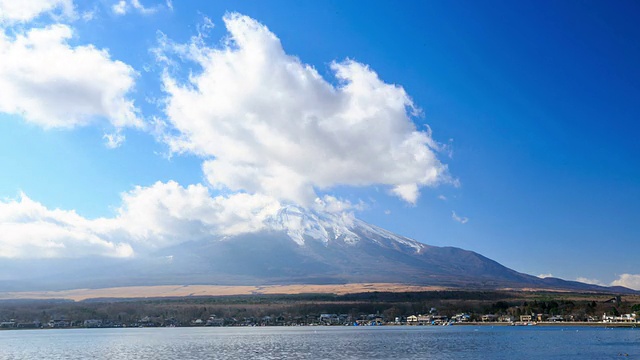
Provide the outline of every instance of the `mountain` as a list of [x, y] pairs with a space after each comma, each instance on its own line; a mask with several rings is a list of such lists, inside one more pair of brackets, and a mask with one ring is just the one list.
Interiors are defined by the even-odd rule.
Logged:
[[584, 291], [633, 292], [624, 288], [609, 288], [552, 278], [543, 279], [515, 271], [477, 253], [453, 247], [430, 246], [393, 233], [355, 218], [351, 214], [311, 211], [295, 206], [285, 206], [276, 214], [265, 221], [265, 228], [258, 232], [189, 241], [132, 259], [57, 259], [0, 263], [0, 286], [8, 290], [41, 290], [88, 287], [92, 288], [136, 285], [198, 284], [237, 285], [298, 284], [323, 284], [379, 282], [480, 289], [515, 288], [530, 288]]

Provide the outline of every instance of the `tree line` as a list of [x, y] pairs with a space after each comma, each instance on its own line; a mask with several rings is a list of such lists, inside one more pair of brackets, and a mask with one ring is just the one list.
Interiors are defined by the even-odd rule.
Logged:
[[57, 300], [16, 300], [0, 302], [0, 322], [30, 323], [35, 321], [44, 325], [55, 320], [67, 320], [71, 325], [82, 326], [85, 320], [98, 320], [106, 326], [137, 326], [142, 325], [165, 326], [180, 326], [201, 325], [211, 318], [225, 319], [225, 324], [252, 324], [276, 325], [306, 324], [316, 322], [321, 314], [343, 314], [353, 321], [373, 314], [387, 321], [414, 315], [431, 313], [435, 308], [439, 315], [451, 317], [460, 313], [468, 313], [470, 321], [479, 321], [484, 314], [520, 316], [526, 314], [537, 314], [560, 315], [578, 321], [586, 321], [589, 317], [600, 316], [604, 313], [614, 315], [640, 311], [640, 297], [631, 295], [612, 302], [614, 295], [600, 294], [579, 294], [533, 293], [493, 291], [432, 291], [399, 293], [377, 292], [343, 295], [322, 294], [233, 296], [117, 300], [113, 299], [98, 299], [80, 302]]

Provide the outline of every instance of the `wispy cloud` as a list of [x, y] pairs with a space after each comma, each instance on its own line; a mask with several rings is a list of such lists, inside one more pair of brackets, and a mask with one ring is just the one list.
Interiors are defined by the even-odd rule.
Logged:
[[112, 6], [112, 10], [115, 14], [119, 15], [123, 15], [126, 14], [128, 5], [127, 4], [126, 0], [120, 0]]
[[314, 210], [327, 213], [342, 213], [355, 210], [361, 211], [365, 209], [365, 204], [361, 201], [355, 204], [350, 202], [351, 201], [342, 200], [330, 195], [326, 195], [321, 198], [316, 198], [312, 207]]
[[546, 278], [550, 278], [554, 277], [553, 274], [549, 273], [545, 274], [541, 274], [537, 275], [538, 278], [542, 278], [542, 279]]
[[113, 12], [117, 15], [124, 15], [132, 11], [136, 12], [143, 15], [151, 15], [165, 9], [173, 12], [173, 3], [169, 0], [168, 0], [163, 4], [159, 4], [152, 6], [146, 6], [141, 3], [140, 0], [120, 0], [113, 4], [111, 8]]
[[457, 215], [455, 211], [452, 211], [452, 219], [462, 224], [465, 224], [470, 220], [466, 217], [462, 217]]
[[121, 133], [119, 132], [116, 132], [112, 133], [106, 133], [102, 136], [105, 141], [105, 146], [108, 148], [113, 149], [117, 148], [121, 146], [125, 140], [125, 136]]
[[81, 15], [81, 19], [86, 22], [93, 20], [96, 16], [97, 12], [96, 8], [92, 10], [83, 12]]
[[156, 13], [161, 7], [161, 5], [156, 6], [152, 7], [145, 7], [145, 6], [141, 4], [139, 0], [131, 0], [131, 4], [133, 7], [135, 9], [141, 13], [147, 15]]

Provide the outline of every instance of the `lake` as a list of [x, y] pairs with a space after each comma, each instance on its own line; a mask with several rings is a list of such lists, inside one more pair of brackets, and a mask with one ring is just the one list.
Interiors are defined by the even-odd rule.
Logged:
[[234, 359], [565, 359], [640, 359], [640, 329], [615, 329], [580, 327], [557, 327], [531, 326], [527, 327], [487, 326], [409, 327], [402, 326], [381, 327], [281, 327], [169, 328], [77, 329], [26, 330], [0, 331], [0, 359]]

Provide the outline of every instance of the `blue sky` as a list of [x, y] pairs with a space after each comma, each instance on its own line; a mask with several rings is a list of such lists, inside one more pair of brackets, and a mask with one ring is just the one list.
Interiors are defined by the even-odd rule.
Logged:
[[[360, 183], [321, 172], [306, 179], [319, 197], [330, 195], [355, 206], [356, 217], [428, 244], [460, 247], [478, 252], [518, 271], [608, 284], [625, 279], [624, 285], [640, 288], [640, 269], [635, 248], [640, 236], [640, 124], [640, 49], [636, 21], [640, 11], [638, 2], [559, 2], [455, 1], [448, 2], [270, 1], [167, 2], [147, 0], [101, 1], [41, 0], [41, 12], [28, 17], [0, 0], [0, 25], [5, 39], [0, 46], [6, 60], [20, 37], [32, 30], [63, 24], [73, 35], [59, 43], [66, 49], [84, 48], [94, 56], [77, 63], [97, 66], [90, 72], [61, 71], [52, 90], [19, 93], [27, 82], [26, 71], [39, 75], [38, 66], [55, 68], [51, 59], [25, 67], [0, 60], [6, 71], [0, 73], [0, 96], [22, 105], [0, 104], [0, 197], [5, 205], [17, 202], [21, 193], [50, 211], [61, 209], [87, 219], [122, 217], [124, 193], [174, 181], [182, 187], [204, 183], [212, 197], [240, 192], [265, 193], [283, 202], [303, 200], [304, 185], [294, 195], [281, 188], [236, 178], [232, 170], [216, 187], [217, 171], [202, 171], [206, 161], [220, 173], [229, 165], [237, 166], [238, 153], [216, 164], [220, 149], [192, 136], [187, 144], [169, 140], [157, 124], [168, 124], [170, 134], [188, 127], [189, 106], [170, 114], [166, 103], [206, 104], [205, 94], [179, 103], [178, 92], [167, 91], [164, 75], [189, 88], [189, 75], [198, 77], [206, 66], [184, 48], [221, 49], [230, 34], [223, 20], [224, 14], [239, 13], [263, 25], [278, 38], [286, 54], [315, 69], [328, 85], [340, 87], [333, 64], [350, 60], [377, 74], [383, 85], [405, 91], [420, 114], [399, 115], [394, 131], [410, 120], [422, 135], [430, 128], [437, 147], [426, 146], [438, 159], [421, 163], [426, 171], [445, 164], [448, 170], [435, 181], [423, 179], [384, 179], [377, 175], [345, 172], [350, 178], [362, 176]], [[418, 183], [419, 195], [393, 193], [392, 188], [405, 181]], [[95, 106], [79, 116], [75, 102], [95, 95]], [[56, 122], [31, 107], [55, 103]], [[65, 95], [64, 80], [82, 91], [77, 97]], [[122, 136], [124, 140], [109, 148], [104, 135]], [[292, 109], [311, 106], [301, 95]], [[281, 172], [262, 166], [257, 176]], [[366, 150], [364, 142], [353, 144], [353, 153]], [[384, 163], [371, 160], [371, 165], [385, 172]], [[106, 68], [114, 70], [111, 76], [95, 76]], [[357, 139], [362, 134], [336, 132]], [[36, 96], [49, 96], [54, 102], [39, 100]], [[134, 111], [119, 101], [131, 101]], [[14, 78], [25, 74], [22, 84]]]

